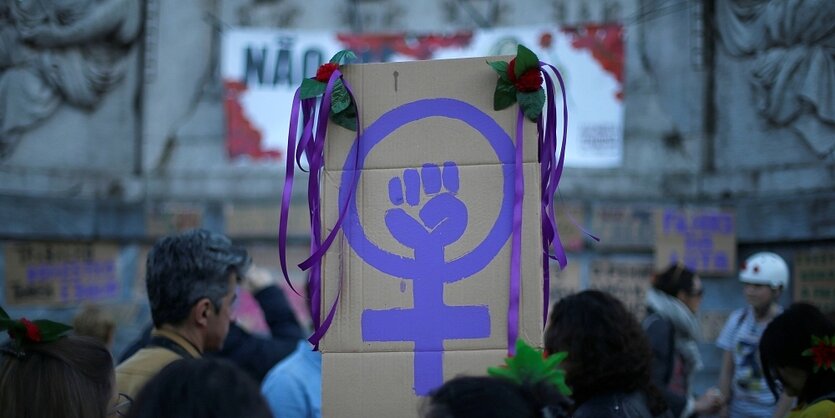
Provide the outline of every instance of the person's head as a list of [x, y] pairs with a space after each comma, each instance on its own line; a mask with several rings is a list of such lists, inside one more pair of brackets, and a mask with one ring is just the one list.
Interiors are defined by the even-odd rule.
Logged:
[[77, 335], [91, 337], [96, 339], [103, 343], [108, 349], [112, 348], [113, 341], [115, 334], [115, 322], [110, 314], [104, 311], [101, 307], [94, 305], [84, 305], [75, 317], [73, 321], [73, 332]]
[[815, 373], [815, 362], [813, 356], [804, 356], [803, 352], [813, 346], [812, 337], [835, 336], [835, 325], [831, 322], [814, 306], [804, 303], [795, 303], [769, 323], [761, 338], [759, 345], [760, 356], [766, 381], [777, 399], [779, 386], [783, 387], [788, 395], [797, 397], [800, 404], [812, 401], [819, 397], [835, 391], [835, 372], [822, 368]]
[[[421, 418], [502, 418], [507, 417], [530, 418], [551, 417], [555, 418], [570, 417], [571, 401], [560, 393], [557, 389], [543, 382], [534, 385], [526, 384], [521, 385], [499, 378], [483, 376], [484, 377], [458, 377], [449, 381], [434, 391], [421, 405], [420, 414]], [[543, 414], [546, 407], [550, 415]]]
[[545, 349], [549, 354], [567, 350], [568, 356], [563, 364], [566, 372], [566, 382], [573, 392], [573, 398], [578, 405], [595, 396], [615, 391], [628, 392], [643, 390], [650, 402], [650, 409], [657, 414], [663, 412], [665, 406], [650, 382], [650, 365], [652, 356], [649, 343], [639, 323], [618, 299], [607, 293], [595, 290], [587, 290], [562, 299], [553, 307], [545, 334]]
[[135, 418], [271, 418], [272, 414], [266, 402], [261, 395], [259, 386], [253, 379], [228, 361], [212, 358], [184, 359], [175, 361], [164, 368], [145, 385], [132, 404], [128, 417]]
[[744, 294], [747, 301], [755, 310], [764, 310], [777, 300], [784, 289], [788, 287], [789, 275], [789, 269], [787, 263], [777, 254], [770, 252], [760, 252], [754, 254], [747, 259], [743, 265], [738, 278], [744, 285]]
[[236, 285], [249, 265], [250, 259], [245, 250], [234, 246], [225, 236], [205, 230], [199, 229], [160, 239], [149, 252], [146, 265], [146, 284], [154, 325], [159, 328], [164, 325], [195, 330], [202, 340], [198, 342], [203, 350], [213, 351], [221, 349], [233, 316], [232, 305], [236, 296]]
[[661, 273], [657, 274], [653, 279], [653, 287], [658, 290], [678, 299], [688, 307], [693, 312], [697, 311], [702, 300], [704, 289], [700, 278], [692, 271], [680, 263], [671, 265]]
[[103, 418], [109, 415], [108, 406], [114, 394], [114, 369], [110, 352], [102, 343], [92, 338], [79, 336], [70, 336], [47, 342], [29, 344], [19, 350], [7, 345], [0, 352], [0, 401], [3, 416], [16, 417], [88, 418]]

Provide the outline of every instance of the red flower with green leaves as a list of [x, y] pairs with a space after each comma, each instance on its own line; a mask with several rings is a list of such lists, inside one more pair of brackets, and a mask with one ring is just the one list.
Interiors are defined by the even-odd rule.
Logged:
[[338, 70], [339, 64], [337, 63], [329, 62], [321, 65], [318, 69], [315, 78], [318, 81], [327, 83], [334, 71]]
[[815, 364], [814, 367], [814, 373], [821, 369], [827, 369], [835, 371], [835, 366], [832, 365], [835, 363], [835, 336], [830, 337], [826, 336], [820, 338], [816, 336], [812, 336], [812, 347], [804, 351], [801, 355], [812, 358]]
[[509, 80], [516, 88], [519, 92], [536, 92], [541, 88], [543, 81], [539, 67], [526, 70], [518, 79], [515, 75], [515, 66], [516, 60], [515, 58], [508, 63], [507, 75]]
[[517, 48], [517, 56], [509, 62], [497, 61], [487, 63], [499, 74], [494, 95], [494, 110], [499, 111], [518, 103], [524, 114], [529, 120], [536, 121], [540, 116], [547, 97], [542, 87], [543, 81], [539, 59], [532, 51], [520, 44]]
[[[353, 131], [357, 131], [357, 107], [341, 78], [334, 79], [331, 95], [330, 119], [336, 124]], [[343, 61], [356, 59], [356, 55], [351, 50], [343, 50], [334, 55], [329, 61], [318, 68], [315, 77], [303, 79], [299, 91], [301, 100], [314, 98], [324, 94], [331, 77]]]

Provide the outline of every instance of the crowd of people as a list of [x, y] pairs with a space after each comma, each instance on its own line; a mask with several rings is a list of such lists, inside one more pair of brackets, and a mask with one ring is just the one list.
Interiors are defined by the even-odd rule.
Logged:
[[[589, 289], [560, 299], [551, 309], [544, 335], [544, 353], [520, 343], [527, 352], [497, 373], [481, 376], [460, 376], [449, 380], [422, 400], [418, 411], [403, 412], [428, 418], [515, 417], [559, 418], [566, 417], [688, 418], [693, 416], [822, 418], [835, 415], [835, 324], [814, 306], [798, 302], [783, 310], [776, 302], [789, 281], [788, 265], [774, 253], [757, 253], [748, 259], [739, 275], [748, 305], [731, 313], [716, 343], [723, 352], [720, 377], [717, 386], [697, 395], [693, 378], [705, 365], [699, 349], [701, 334], [697, 313], [705, 290], [699, 276], [682, 265], [674, 265], [654, 276], [646, 300], [646, 317], [640, 322], [615, 295]], [[104, 418], [108, 416], [149, 417], [296, 418], [321, 416], [321, 356], [308, 342], [283, 293], [266, 270], [253, 265], [248, 254], [222, 235], [204, 230], [196, 230], [160, 239], [148, 253], [146, 275], [147, 292], [153, 322], [115, 366], [111, 352], [115, 322], [93, 306], [83, 307], [73, 328], [44, 320], [14, 319], [0, 309], [0, 330], [7, 330], [11, 340], [0, 348], [0, 410], [4, 417]], [[253, 335], [233, 322], [238, 286], [251, 291], [263, 309], [270, 336]]]

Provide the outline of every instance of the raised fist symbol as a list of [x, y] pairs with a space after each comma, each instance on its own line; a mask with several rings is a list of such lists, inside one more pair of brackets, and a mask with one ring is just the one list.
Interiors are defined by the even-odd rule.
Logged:
[[[406, 169], [401, 177], [393, 177], [388, 184], [390, 200], [395, 207], [386, 212], [385, 221], [388, 228], [396, 240], [408, 247], [415, 249], [415, 257], [418, 262], [431, 260], [419, 260], [421, 253], [443, 254], [443, 248], [461, 238], [467, 227], [468, 214], [465, 204], [455, 196], [459, 188], [459, 176], [457, 164], [450, 162], [445, 162], [442, 170], [437, 164], [424, 164], [420, 171], [416, 169]], [[413, 217], [403, 209], [404, 204], [414, 207], [421, 205], [424, 200], [423, 205], [419, 211], [419, 220]]]

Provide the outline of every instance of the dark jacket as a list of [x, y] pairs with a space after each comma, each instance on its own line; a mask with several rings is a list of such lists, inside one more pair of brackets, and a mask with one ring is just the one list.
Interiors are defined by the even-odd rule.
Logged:
[[573, 418], [673, 418], [669, 411], [657, 416], [652, 415], [648, 406], [646, 396], [641, 392], [634, 392], [628, 393], [617, 392], [608, 394], [596, 396], [579, 405], [573, 414]]
[[684, 396], [674, 393], [667, 389], [673, 374], [676, 353], [675, 348], [675, 332], [673, 322], [648, 309], [648, 316], [643, 320], [643, 325], [651, 346], [653, 354], [653, 359], [651, 365], [651, 382], [661, 390], [664, 399], [674, 416], [679, 418], [686, 407], [688, 399]]
[[[305, 336], [282, 290], [276, 286], [268, 286], [254, 295], [262, 310], [271, 334], [269, 338], [251, 334], [233, 322], [230, 326], [222, 351], [214, 353], [208, 353], [205, 355], [223, 358], [235, 363], [259, 382], [275, 364], [286, 357], [294, 351], [299, 340]], [[149, 325], [141, 337], [130, 346], [120, 357], [120, 363], [149, 343], [152, 326]]]

